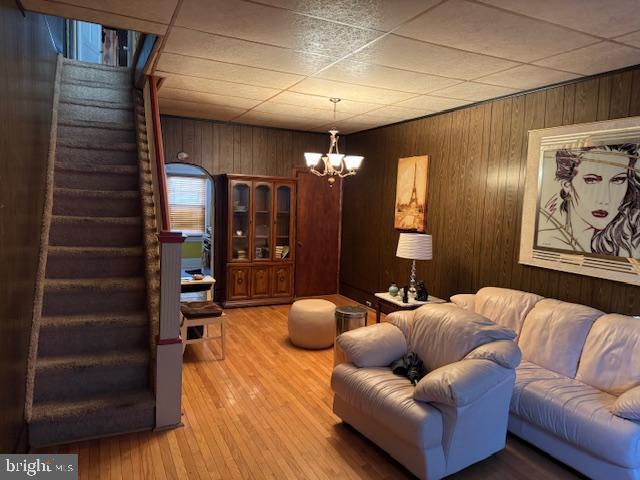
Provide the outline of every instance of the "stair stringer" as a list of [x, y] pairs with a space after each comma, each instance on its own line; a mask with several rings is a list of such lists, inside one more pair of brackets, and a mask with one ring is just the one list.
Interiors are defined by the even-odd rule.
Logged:
[[[147, 117], [145, 96], [142, 91], [134, 89], [133, 95], [134, 101], [136, 136], [137, 141], [140, 181], [141, 203], [141, 213], [143, 221], [143, 241], [145, 261], [145, 273], [147, 288], [147, 307], [150, 325], [150, 342], [151, 358], [156, 359], [156, 340], [159, 333], [160, 309], [160, 249], [157, 235], [158, 231], [153, 170], [153, 152], [150, 147], [147, 123]], [[151, 379], [155, 383], [155, 375], [151, 374]], [[154, 363], [150, 362], [151, 368], [154, 369]]]
[[48, 243], [53, 203], [55, 162], [56, 156], [58, 117], [58, 107], [60, 99], [62, 71], [64, 62], [63, 54], [58, 54], [56, 68], [50, 134], [50, 142], [47, 160], [45, 196], [42, 218], [40, 241], [40, 248], [34, 295], [34, 300], [32, 312], [32, 320], [27, 369], [24, 416], [27, 423], [31, 420], [33, 408], [33, 402], [39, 333], [42, 313], [46, 265], [47, 261]]

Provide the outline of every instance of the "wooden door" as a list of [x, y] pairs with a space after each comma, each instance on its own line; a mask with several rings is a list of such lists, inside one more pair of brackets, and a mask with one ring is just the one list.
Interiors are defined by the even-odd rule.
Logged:
[[292, 278], [291, 265], [286, 265], [277, 265], [273, 267], [273, 290], [272, 297], [288, 297], [293, 295], [292, 286]]
[[265, 266], [259, 266], [257, 267], [252, 267], [251, 272], [251, 298], [265, 298], [271, 296], [271, 267]]
[[252, 182], [233, 180], [230, 182], [229, 195], [229, 219], [230, 219], [228, 231], [228, 258], [230, 262], [250, 262], [252, 257], [252, 228], [251, 209], [252, 199], [251, 190]]
[[342, 179], [337, 179], [334, 185], [330, 186], [326, 177], [319, 177], [306, 171], [297, 171], [297, 212], [295, 272], [295, 296], [308, 296], [332, 294], [338, 293], [338, 284], [340, 253]]
[[252, 222], [252, 251], [251, 253], [253, 262], [264, 262], [271, 261], [273, 254], [273, 243], [272, 239], [273, 235], [273, 183], [269, 182], [253, 181]]
[[234, 266], [228, 266], [227, 299], [230, 300], [242, 300], [250, 298], [250, 276], [251, 268], [247, 266]]

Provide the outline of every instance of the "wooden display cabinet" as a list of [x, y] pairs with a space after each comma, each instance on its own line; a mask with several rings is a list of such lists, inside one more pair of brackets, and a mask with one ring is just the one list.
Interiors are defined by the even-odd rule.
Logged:
[[216, 284], [216, 299], [228, 307], [289, 303], [293, 300], [294, 290], [293, 280], [295, 245], [296, 179], [281, 177], [250, 176], [229, 174], [216, 176], [216, 217], [217, 233], [215, 237], [215, 267], [219, 280]]

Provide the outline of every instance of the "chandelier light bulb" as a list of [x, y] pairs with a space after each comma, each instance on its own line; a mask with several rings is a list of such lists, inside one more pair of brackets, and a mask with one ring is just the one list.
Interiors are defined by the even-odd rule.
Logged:
[[312, 167], [318, 164], [318, 163], [323, 155], [319, 153], [314, 153], [308, 152], [304, 154], [306, 163], [308, 167]]
[[344, 155], [339, 153], [329, 153], [327, 155], [329, 159], [329, 163], [335, 168], [336, 168], [340, 167], [342, 160], [344, 157]]
[[356, 170], [360, 167], [362, 162], [364, 158], [363, 156], [352, 155], [348, 155], [344, 157], [344, 159], [345, 165], [347, 169], [351, 171]]

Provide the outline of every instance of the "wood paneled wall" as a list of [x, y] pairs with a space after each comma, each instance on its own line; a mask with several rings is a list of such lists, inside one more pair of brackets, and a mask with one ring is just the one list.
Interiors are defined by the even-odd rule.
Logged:
[[[42, 214], [45, 196], [45, 184], [56, 61], [56, 55], [44, 16], [32, 13], [22, 16], [13, 0], [0, 0], [0, 130], [0, 386], [0, 452], [11, 452], [16, 446], [23, 424], [25, 384], [35, 281], [39, 251]], [[61, 35], [55, 41], [62, 43], [62, 20], [49, 17], [52, 36]]]
[[471, 293], [484, 286], [499, 286], [529, 291], [567, 301], [587, 304], [606, 311], [639, 315], [640, 311], [640, 288], [606, 280], [518, 264], [521, 214], [526, 161], [527, 130], [640, 115], [640, 69], [613, 74], [479, 105], [440, 115], [348, 136], [349, 151], [366, 156], [361, 172], [346, 180], [344, 188], [341, 272], [341, 292], [362, 299], [370, 298], [372, 292], [385, 291], [390, 281], [407, 283], [409, 262], [395, 257], [398, 234], [393, 227], [393, 217], [398, 157], [425, 154], [431, 155], [427, 221], [427, 231], [433, 235], [434, 257], [433, 261], [418, 262], [418, 277], [425, 279], [430, 292], [444, 298], [456, 293]]
[[234, 125], [226, 123], [169, 116], [161, 117], [166, 163], [178, 162], [177, 153], [183, 151], [190, 155], [186, 162], [201, 166], [212, 175], [227, 173], [255, 175], [293, 176], [293, 167], [304, 165], [303, 152], [308, 151], [326, 152], [328, 145], [328, 134], [310, 133], [244, 125]]

